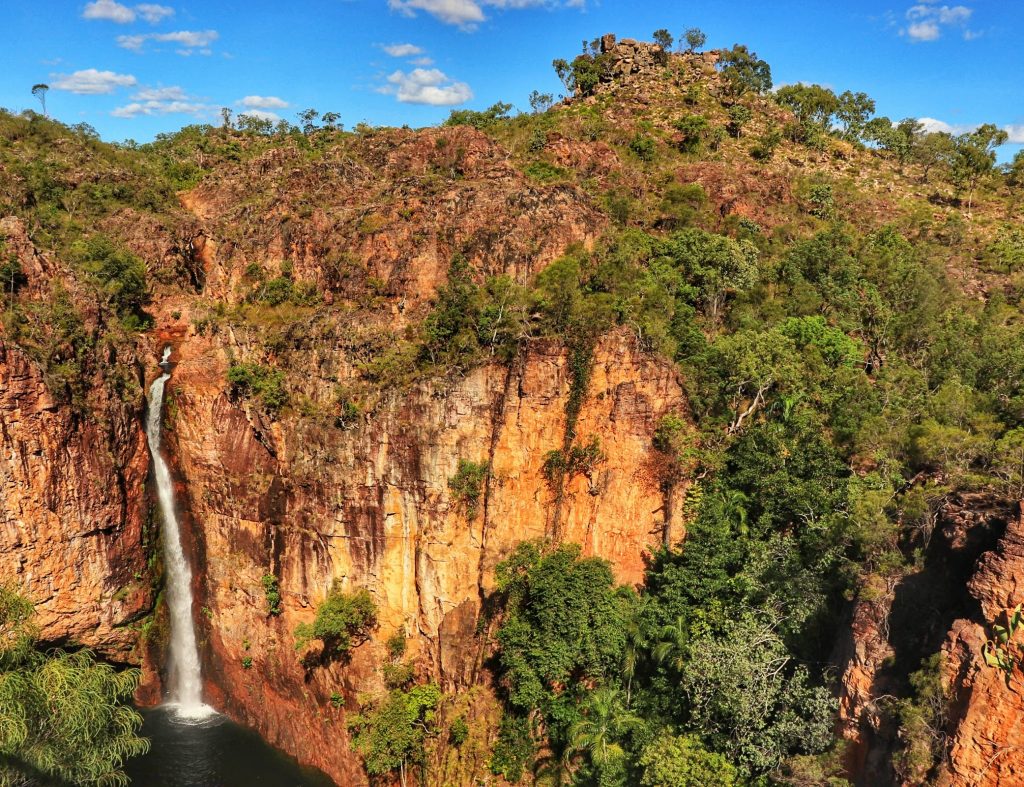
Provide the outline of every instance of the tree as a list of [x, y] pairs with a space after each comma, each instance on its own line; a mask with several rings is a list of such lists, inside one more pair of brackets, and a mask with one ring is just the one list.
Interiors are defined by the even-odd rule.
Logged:
[[777, 630], [781, 620], [745, 614], [727, 623], [722, 633], [705, 635], [694, 640], [681, 682], [682, 691], [689, 704], [691, 723], [705, 734], [714, 749], [730, 751], [741, 765], [752, 773], [762, 773], [775, 768], [790, 753], [815, 753], [825, 750], [832, 742], [832, 716], [836, 703], [825, 688], [811, 688], [806, 668], [791, 666], [791, 656]]
[[840, 101], [833, 91], [818, 85], [793, 84], [784, 86], [776, 91], [775, 96], [779, 104], [792, 110], [797, 120], [803, 141], [808, 141], [814, 136], [828, 131], [833, 117], [840, 108]]
[[227, 107], [222, 107], [221, 110], [222, 125], [223, 129], [228, 130], [232, 129], [232, 110]]
[[684, 616], [678, 616], [674, 623], [663, 626], [659, 634], [659, 639], [652, 651], [652, 656], [656, 662], [670, 666], [677, 673], [682, 673], [688, 654], [690, 634], [688, 621]]
[[687, 45], [686, 52], [691, 54], [703, 47], [706, 42], [706, 35], [700, 28], [694, 27], [686, 30], [683, 37]]
[[569, 733], [569, 743], [564, 752], [564, 759], [568, 765], [577, 754], [584, 754], [598, 773], [622, 766], [626, 757], [623, 742], [628, 736], [642, 727], [643, 723], [639, 717], [626, 709], [621, 693], [616, 687], [605, 686], [589, 694], [581, 717], [571, 727]]
[[303, 649], [311, 639], [319, 639], [323, 644], [325, 653], [330, 656], [344, 655], [353, 647], [364, 641], [377, 623], [377, 609], [367, 590], [360, 589], [353, 593], [346, 593], [336, 584], [317, 610], [313, 624], [300, 624], [295, 628], [296, 648]]
[[652, 36], [655, 43], [659, 45], [665, 53], [670, 51], [674, 42], [674, 39], [670, 32], [666, 29], [662, 28], [654, 31], [653, 36]]
[[[352, 734], [352, 748], [363, 756], [366, 770], [371, 777], [383, 776], [398, 770], [402, 786], [407, 785], [407, 769], [409, 764], [421, 764], [425, 761], [424, 744], [427, 738], [434, 733], [437, 708], [443, 696], [437, 684], [426, 684], [406, 690], [394, 689], [384, 698], [369, 703], [361, 709], [359, 714], [349, 720], [349, 728]], [[429, 783], [422, 779], [419, 783]]]
[[321, 118], [325, 129], [332, 130], [338, 130], [342, 127], [338, 123], [341, 117], [339, 113], [330, 111], [323, 113]]
[[147, 752], [150, 743], [137, 735], [143, 719], [128, 703], [140, 677], [137, 670], [116, 671], [108, 665], [98, 663], [87, 650], [69, 654], [58, 650], [44, 654], [35, 649], [36, 631], [32, 623], [33, 605], [13, 591], [0, 586], [0, 784], [20, 785], [54, 781], [101, 787], [128, 785], [128, 778], [121, 769], [126, 759]]
[[498, 588], [505, 600], [505, 616], [497, 635], [502, 683], [506, 686], [511, 705], [526, 710], [538, 707], [570, 683], [603, 682], [618, 675], [626, 639], [626, 625], [636, 596], [629, 591], [615, 588], [610, 566], [606, 561], [596, 558], [581, 559], [579, 546], [530, 541], [521, 543], [509, 558], [498, 565], [496, 572]]
[[550, 109], [554, 102], [554, 96], [549, 93], [541, 93], [534, 89], [529, 96], [529, 102], [531, 109], [534, 114], [542, 114]]
[[969, 192], [968, 201], [968, 216], [971, 215], [974, 192], [982, 178], [992, 173], [996, 159], [995, 148], [1005, 143], [1008, 138], [1007, 132], [992, 124], [985, 124], [972, 131], [954, 138], [955, 151], [952, 169], [954, 183], [958, 189], [967, 188]]
[[274, 124], [272, 120], [247, 113], [241, 113], [237, 118], [237, 127], [240, 132], [259, 135], [269, 135], [273, 132]]
[[730, 294], [744, 291], [756, 282], [758, 274], [757, 265], [759, 256], [756, 248], [750, 241], [733, 239], [694, 228], [682, 230], [672, 235], [664, 247], [665, 252], [680, 268], [689, 281], [696, 287], [701, 301], [712, 324], [718, 326], [725, 303]]
[[315, 121], [320, 117], [320, 112], [312, 108], [308, 108], [296, 114], [300, 121], [303, 134], [308, 135], [312, 134], [316, 129]]
[[956, 151], [956, 147], [952, 135], [946, 132], [932, 132], [920, 136], [912, 152], [914, 161], [922, 167], [922, 182], [927, 182], [929, 173], [936, 168], [948, 168], [952, 166]]
[[728, 133], [732, 136], [737, 139], [741, 138], [743, 127], [752, 119], [752, 112], [747, 106], [740, 104], [736, 104], [728, 109], [729, 121], [727, 127]]
[[32, 94], [40, 101], [43, 111], [44, 116], [48, 116], [46, 106], [46, 96], [49, 89], [48, 85], [44, 83], [38, 83], [33, 85], [31, 89]]
[[572, 95], [575, 90], [575, 85], [572, 76], [572, 70], [568, 61], [563, 58], [557, 58], [552, 61], [552, 65], [559, 79], [562, 83], [566, 91], [566, 95]]
[[676, 736], [661, 734], [640, 753], [638, 763], [643, 770], [640, 784], [644, 787], [734, 787], [741, 782], [734, 766], [722, 755], [710, 752], [702, 745], [696, 736]]
[[924, 125], [914, 118], [907, 118], [894, 125], [887, 117], [873, 119], [865, 124], [864, 135], [867, 140], [874, 142], [882, 149], [888, 151], [896, 157], [901, 172], [913, 154], [918, 140], [924, 129]]
[[856, 141], [860, 139], [864, 128], [870, 117], [875, 111], [875, 102], [865, 93], [861, 92], [853, 93], [847, 89], [838, 98], [838, 107], [836, 111], [836, 117], [844, 126], [844, 137], [850, 141]]
[[768, 63], [760, 59], [744, 45], [737, 44], [730, 50], [723, 51], [716, 65], [726, 82], [730, 92], [735, 96], [748, 92], [753, 92], [759, 95], [771, 90], [772, 84], [771, 70]]
[[119, 248], [105, 235], [97, 233], [85, 240], [76, 242], [72, 247], [72, 254], [75, 259], [97, 284], [107, 303], [120, 316], [140, 315], [142, 308], [148, 301], [149, 296], [146, 278], [146, 267], [142, 260], [124, 249]]
[[1006, 167], [1005, 172], [1006, 184], [1010, 192], [1011, 197], [1007, 212], [1011, 212], [1015, 208], [1021, 192], [1024, 188], [1024, 149], [1017, 152], [1012, 160]]
[[7, 259], [0, 263], [0, 283], [7, 292], [8, 296], [8, 308], [12, 310], [14, 303], [14, 296], [18, 289], [25, 284], [27, 280], [22, 269], [20, 262], [17, 257], [12, 254]]

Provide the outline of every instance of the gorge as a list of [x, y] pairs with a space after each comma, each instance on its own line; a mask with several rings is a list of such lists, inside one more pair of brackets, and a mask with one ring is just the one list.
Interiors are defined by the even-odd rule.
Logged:
[[[745, 47], [699, 52], [605, 35], [556, 68], [573, 95], [528, 113], [460, 110], [438, 128], [264, 126], [252, 120], [188, 127], [144, 145], [111, 145], [37, 114], [0, 114], [0, 256], [7, 295], [0, 344], [0, 582], [34, 603], [37, 649], [87, 650], [118, 670], [141, 669], [136, 695], [153, 748], [124, 767], [134, 784], [490, 785], [567, 783], [613, 785], [1013, 785], [1023, 771], [1021, 651], [997, 635], [1023, 601], [1024, 331], [1017, 179], [995, 166], [994, 139], [977, 130], [955, 136], [858, 114], [824, 86], [771, 87], [770, 68]], [[966, 159], [988, 161], [966, 203], [956, 171]]]

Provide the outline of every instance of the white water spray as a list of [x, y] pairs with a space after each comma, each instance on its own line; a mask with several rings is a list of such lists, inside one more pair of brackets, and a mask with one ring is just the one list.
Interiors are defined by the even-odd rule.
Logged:
[[149, 407], [147, 427], [147, 438], [152, 457], [160, 510], [163, 518], [163, 543], [167, 600], [170, 617], [170, 679], [168, 703], [181, 718], [196, 720], [206, 718], [216, 712], [202, 701], [201, 668], [192, 613], [191, 571], [183, 551], [180, 529], [175, 509], [173, 488], [169, 470], [160, 450], [163, 393], [165, 385], [170, 376], [168, 369], [171, 347], [166, 347], [160, 365], [164, 372], [152, 385], [149, 392]]

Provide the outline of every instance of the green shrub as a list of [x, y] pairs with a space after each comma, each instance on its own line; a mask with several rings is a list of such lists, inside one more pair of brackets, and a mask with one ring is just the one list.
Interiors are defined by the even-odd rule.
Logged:
[[402, 662], [395, 664], [385, 664], [381, 669], [383, 681], [386, 687], [390, 689], [404, 688], [412, 682], [415, 676], [414, 668], [412, 664]]
[[490, 769], [493, 774], [501, 776], [511, 783], [516, 784], [520, 782], [525, 772], [532, 763], [536, 752], [536, 747], [531, 734], [528, 718], [505, 713], [501, 720], [497, 741], [495, 743], [490, 761]]
[[782, 132], [776, 124], [771, 124], [757, 140], [754, 146], [751, 150], [751, 154], [756, 160], [766, 161], [772, 159], [778, 146], [782, 141]]
[[698, 152], [710, 132], [709, 122], [703, 115], [690, 115], [679, 119], [673, 123], [674, 128], [681, 134], [679, 145], [681, 151], [687, 153]]
[[424, 743], [434, 732], [436, 721], [436, 711], [442, 696], [437, 684], [427, 684], [406, 690], [396, 689], [381, 699], [368, 703], [348, 723], [352, 738], [352, 748], [361, 754], [368, 774], [373, 778], [399, 771], [403, 783], [408, 766], [421, 764], [425, 758]]
[[377, 609], [368, 591], [361, 589], [351, 593], [344, 592], [336, 585], [317, 609], [314, 622], [310, 624], [300, 624], [295, 628], [296, 650], [303, 650], [313, 638], [323, 642], [324, 653], [333, 657], [341, 656], [368, 638], [377, 621]]
[[679, 736], [661, 735], [641, 752], [638, 762], [642, 769], [640, 784], [644, 787], [732, 787], [742, 783], [736, 770], [723, 755], [707, 751], [696, 736]]
[[524, 174], [533, 179], [542, 182], [550, 182], [566, 178], [569, 174], [567, 170], [544, 161], [537, 161], [531, 163], [524, 168]]
[[267, 605], [267, 613], [270, 615], [279, 615], [281, 611], [281, 597], [278, 580], [273, 574], [264, 574], [261, 579]]
[[231, 386], [232, 395], [245, 397], [257, 396], [270, 413], [276, 413], [287, 403], [288, 397], [285, 387], [285, 375], [283, 371], [251, 363], [235, 363], [230, 366], [227, 373], [227, 379]]
[[1007, 274], [1016, 272], [1024, 268], [1024, 232], [1019, 228], [1010, 226], [1002, 229], [997, 236], [984, 250], [983, 261], [988, 269], [997, 272]]
[[448, 119], [444, 122], [444, 126], [470, 126], [479, 130], [486, 129], [508, 118], [512, 105], [507, 103], [497, 102], [483, 111], [465, 110], [452, 110]]
[[76, 242], [71, 251], [73, 257], [106, 296], [108, 302], [120, 317], [142, 318], [142, 308], [148, 301], [148, 289], [146, 281], [146, 268], [142, 260], [130, 253], [116, 247], [109, 238], [101, 234], [95, 234], [85, 240]]
[[647, 135], [638, 133], [629, 143], [629, 148], [631, 152], [644, 162], [652, 162], [656, 153], [656, 144], [654, 139]]
[[137, 735], [143, 718], [131, 706], [131, 696], [139, 681], [138, 669], [116, 671], [109, 664], [99, 663], [87, 649], [69, 653], [51, 649], [44, 652], [38, 648], [32, 603], [0, 585], [0, 785], [43, 784], [115, 785], [129, 782], [122, 769], [126, 759], [148, 752], [149, 741]]
[[460, 458], [455, 475], [449, 478], [448, 485], [454, 499], [458, 504], [464, 507], [468, 518], [472, 519], [475, 517], [480, 499], [489, 470], [488, 463], [479, 463]]
[[449, 740], [451, 744], [457, 747], [462, 745], [468, 739], [469, 733], [469, 728], [464, 716], [458, 716], [452, 723], [449, 732]]
[[402, 658], [406, 652], [407, 644], [407, 638], [404, 631], [398, 630], [392, 636], [388, 638], [386, 645], [390, 657], [395, 660]]

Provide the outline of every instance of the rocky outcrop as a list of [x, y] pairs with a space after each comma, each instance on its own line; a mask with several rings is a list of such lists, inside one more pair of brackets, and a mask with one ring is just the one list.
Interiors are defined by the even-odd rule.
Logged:
[[841, 667], [839, 733], [850, 742], [846, 766], [856, 785], [908, 785], [893, 771], [893, 756], [903, 745], [891, 704], [895, 697], [913, 697], [907, 676], [920, 668], [922, 661], [940, 650], [944, 656], [942, 680], [949, 697], [940, 759], [932, 773], [935, 783], [952, 786], [1017, 784], [1024, 773], [1024, 681], [1016, 673], [1007, 686], [1002, 672], [984, 665], [981, 653], [990, 625], [1024, 599], [1020, 578], [1024, 573], [1024, 523], [1004, 502], [978, 494], [964, 494], [947, 501], [937, 514], [937, 525], [923, 566], [886, 581], [876, 580], [862, 591], [862, 599], [855, 603], [846, 636], [837, 649], [835, 660]]
[[1006, 683], [1003, 672], [985, 665], [981, 655], [982, 646], [990, 636], [990, 626], [995, 623], [1006, 624], [1004, 614], [1024, 602], [1024, 517], [1012, 520], [997, 548], [982, 557], [968, 585], [971, 595], [981, 603], [981, 620], [958, 620], [951, 631], [944, 647], [947, 657], [947, 674], [954, 691], [948, 763], [945, 775], [948, 785], [982, 787], [1022, 783], [1024, 779], [1024, 677], [1017, 669]]

